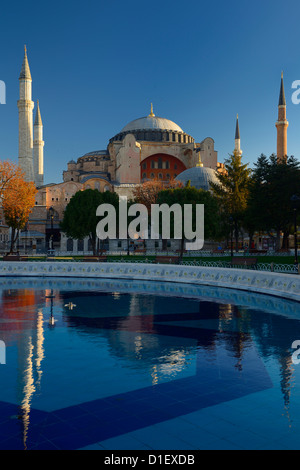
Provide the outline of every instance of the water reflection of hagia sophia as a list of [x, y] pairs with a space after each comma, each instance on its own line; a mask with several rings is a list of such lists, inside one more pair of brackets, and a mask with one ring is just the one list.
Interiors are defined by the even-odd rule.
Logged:
[[[45, 331], [52, 328], [67, 327], [91, 340], [100, 336], [106, 338], [109, 349], [109, 354], [119, 360], [125, 360], [127, 368], [132, 366], [135, 370], [147, 370], [153, 386], [165, 380], [173, 380], [188, 367], [190, 363], [200, 350], [209, 355], [210, 365], [214, 367], [216, 350], [222, 346], [234, 360], [234, 366], [237, 371], [242, 371], [247, 349], [253, 344], [258, 349], [261, 357], [267, 360], [270, 354], [275, 357], [279, 368], [281, 393], [283, 398], [283, 410], [289, 420], [289, 409], [294, 370], [291, 358], [290, 346], [295, 338], [290, 336], [289, 332], [298, 331], [299, 321], [256, 310], [243, 309], [233, 305], [202, 300], [192, 302], [191, 312], [182, 311], [180, 302], [171, 302], [173, 310], [170, 312], [170, 298], [149, 295], [91, 292], [80, 292], [24, 289], [10, 290], [2, 290], [0, 309], [1, 338], [8, 347], [16, 345], [18, 357], [16, 383], [19, 412], [17, 418], [22, 429], [24, 447], [26, 450], [32, 402], [37, 393], [48, 393], [43, 388], [43, 376], [48, 372], [42, 368], [44, 360], [47, 355], [47, 345], [45, 339]], [[70, 308], [70, 302], [74, 302], [75, 308]], [[55, 324], [56, 316], [60, 317], [60, 321]]]

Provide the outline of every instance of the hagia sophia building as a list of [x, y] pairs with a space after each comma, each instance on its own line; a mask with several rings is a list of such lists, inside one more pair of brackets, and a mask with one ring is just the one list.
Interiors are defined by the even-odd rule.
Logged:
[[[78, 191], [88, 189], [96, 189], [100, 191], [112, 191], [121, 196], [131, 197], [134, 187], [142, 182], [156, 178], [165, 181], [176, 179], [185, 183], [189, 180], [198, 188], [209, 189], [209, 181], [216, 180], [216, 172], [224, 172], [224, 164], [218, 162], [218, 156], [214, 146], [214, 141], [210, 136], [198, 143], [174, 121], [154, 115], [152, 103], [150, 112], [147, 116], [133, 120], [126, 125], [114, 136], [110, 138], [106, 149], [90, 151], [76, 159], [69, 161], [61, 183], [44, 185], [44, 153], [43, 126], [39, 103], [33, 120], [32, 81], [26, 48], [19, 78], [20, 97], [18, 101], [19, 119], [19, 165], [25, 173], [27, 181], [33, 181], [38, 190], [34, 207], [25, 231], [20, 236], [19, 245], [26, 244], [35, 252], [41, 252], [49, 248], [50, 236], [52, 247], [59, 253], [86, 253], [92, 251], [88, 240], [68, 240], [60, 230], [59, 224], [63, 217], [63, 213], [72, 196]], [[286, 120], [283, 78], [281, 84], [279, 111], [280, 115], [277, 124], [278, 146], [282, 145], [282, 151], [286, 153], [286, 131], [288, 124]], [[241, 152], [240, 145], [239, 123], [237, 118], [234, 152]], [[151, 249], [160, 248], [160, 240], [147, 240], [147, 248]], [[111, 249], [123, 249], [122, 241], [115, 240]]]

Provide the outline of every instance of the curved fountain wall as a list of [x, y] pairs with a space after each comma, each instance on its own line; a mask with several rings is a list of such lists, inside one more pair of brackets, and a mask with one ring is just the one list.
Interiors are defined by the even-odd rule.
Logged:
[[134, 263], [115, 263], [71, 262], [0, 262], [0, 278], [23, 277], [71, 278], [122, 279], [176, 283], [234, 289], [272, 295], [278, 297], [300, 301], [300, 275], [275, 273], [262, 271], [225, 268], [202, 267], [174, 265]]

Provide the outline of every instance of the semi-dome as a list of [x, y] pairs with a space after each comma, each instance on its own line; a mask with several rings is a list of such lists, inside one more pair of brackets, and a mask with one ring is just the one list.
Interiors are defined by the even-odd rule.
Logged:
[[202, 166], [195, 166], [197, 167], [190, 168], [184, 171], [178, 175], [175, 179], [182, 182], [185, 186], [190, 180], [190, 185], [198, 189], [203, 189], [207, 191], [211, 189], [210, 186], [210, 182], [217, 183], [220, 183], [216, 175], [216, 171], [210, 168], [206, 168]]

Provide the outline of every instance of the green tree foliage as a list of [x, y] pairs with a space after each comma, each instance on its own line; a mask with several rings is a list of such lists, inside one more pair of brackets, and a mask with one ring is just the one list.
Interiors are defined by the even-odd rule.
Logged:
[[222, 221], [224, 235], [228, 235], [228, 229], [230, 229], [229, 221], [231, 217], [233, 226], [236, 243], [236, 249], [238, 249], [238, 239], [240, 230], [243, 226], [249, 191], [249, 186], [251, 171], [248, 167], [248, 164], [242, 164], [241, 157], [235, 153], [225, 160], [225, 167], [226, 173], [217, 173], [218, 183], [211, 183], [211, 188], [218, 203]]
[[[213, 239], [218, 232], [219, 223], [217, 202], [210, 192], [201, 189], [197, 189], [189, 185], [183, 188], [168, 189], [160, 192], [157, 199], [157, 204], [167, 204], [171, 206], [176, 203], [180, 205], [182, 210], [182, 232], [181, 255], [182, 256], [184, 245], [184, 224], [183, 220], [184, 212], [184, 204], [192, 204], [193, 208], [193, 230], [196, 230], [196, 204], [204, 204], [204, 235], [205, 239]], [[171, 212], [171, 238], [174, 234], [174, 218]]]
[[88, 189], [86, 190], [77, 192], [71, 199], [65, 210], [63, 219], [61, 223], [61, 230], [69, 237], [75, 239], [83, 239], [89, 236], [93, 249], [94, 256], [98, 253], [96, 229], [98, 223], [101, 218], [96, 215], [96, 211], [99, 205], [106, 203], [113, 205], [118, 213], [119, 203], [118, 194], [107, 191], [102, 193], [97, 190]]
[[286, 161], [282, 162], [277, 162], [277, 157], [273, 154], [268, 158], [264, 155], [260, 156], [255, 166], [251, 180], [247, 213], [246, 218], [254, 229], [268, 231], [275, 230], [277, 233], [277, 248], [279, 248], [280, 236], [280, 232], [284, 233], [283, 247], [287, 249], [287, 242], [293, 221], [293, 211], [291, 205], [291, 197], [295, 194], [300, 195], [300, 163], [293, 157], [288, 157]]

